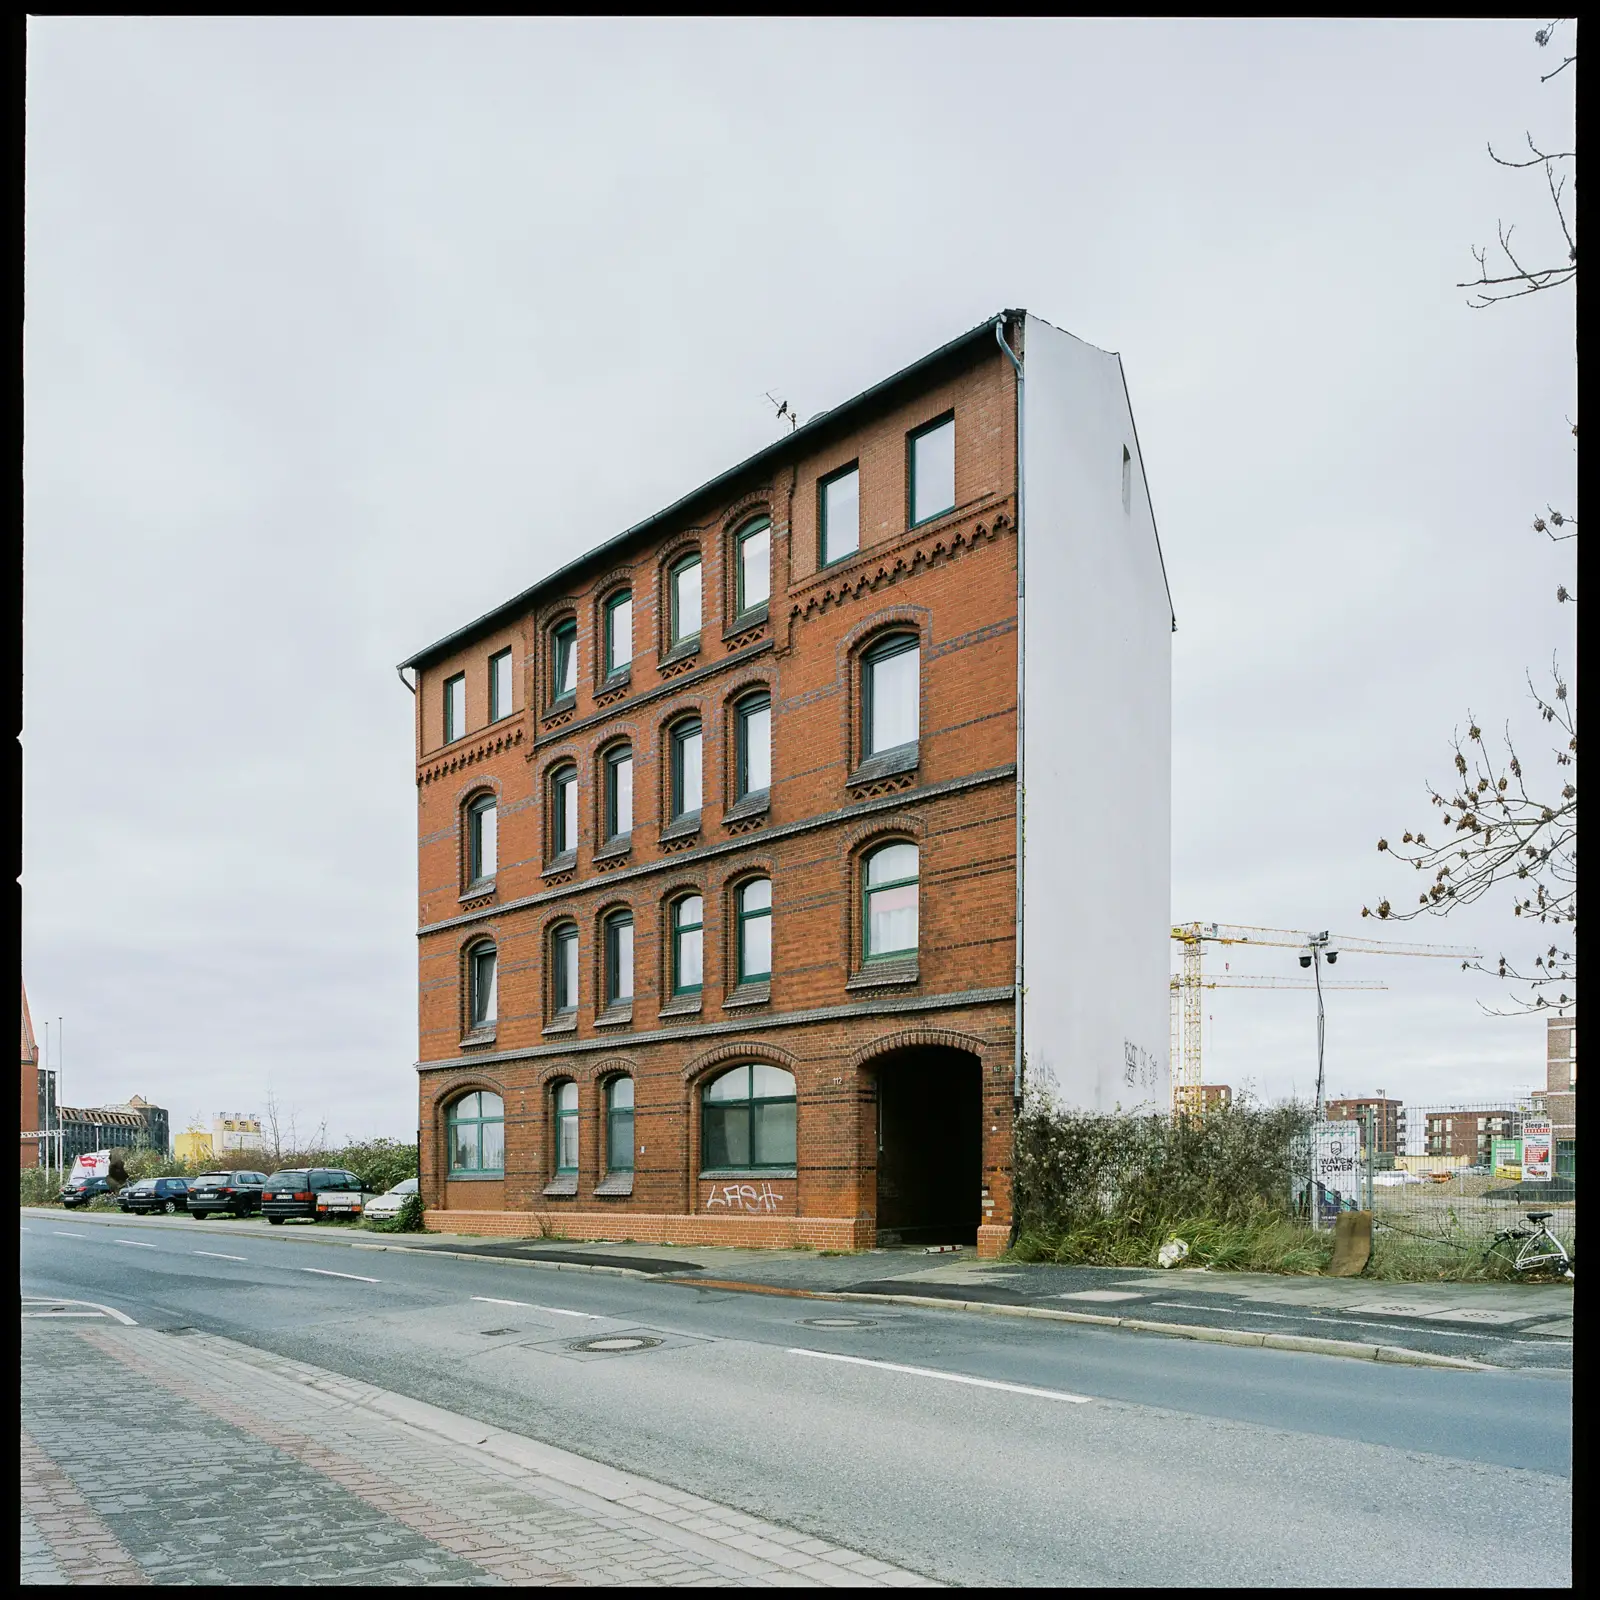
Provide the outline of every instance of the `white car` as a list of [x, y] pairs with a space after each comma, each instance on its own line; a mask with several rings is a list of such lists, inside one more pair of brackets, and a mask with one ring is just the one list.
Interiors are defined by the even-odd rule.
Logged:
[[1400, 1186], [1425, 1183], [1427, 1180], [1417, 1174], [1404, 1170], [1395, 1170], [1376, 1173], [1373, 1178], [1374, 1185], [1379, 1187]]
[[362, 1214], [369, 1220], [392, 1220], [399, 1215], [407, 1199], [418, 1192], [418, 1179], [407, 1178], [385, 1193], [367, 1201]]

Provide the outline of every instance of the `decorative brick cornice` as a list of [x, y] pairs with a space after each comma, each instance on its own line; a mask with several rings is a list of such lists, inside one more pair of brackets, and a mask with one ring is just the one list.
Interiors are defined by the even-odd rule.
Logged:
[[629, 687], [628, 683], [622, 683], [609, 690], [596, 694], [593, 702], [594, 708], [598, 711], [606, 708], [625, 698], [628, 692]]
[[790, 617], [801, 621], [855, 599], [859, 599], [920, 570], [932, 566], [984, 544], [994, 542], [1015, 525], [1006, 513], [998, 512], [990, 521], [974, 520], [970, 524], [944, 528], [884, 553], [878, 561], [854, 562], [848, 570], [799, 594], [791, 605]]
[[916, 787], [916, 771], [888, 775], [874, 780], [847, 784], [849, 791], [855, 799], [869, 799], [902, 792]]
[[472, 743], [465, 743], [448, 754], [425, 763], [419, 769], [417, 780], [419, 787], [523, 744], [524, 728], [520, 721], [515, 726], [498, 728], [495, 732]]
[[575, 714], [575, 706], [569, 706], [563, 710], [546, 716], [541, 719], [541, 731], [548, 733], [559, 729], [571, 723]]
[[758, 622], [729, 636], [725, 637], [724, 642], [726, 650], [731, 653], [742, 649], [763, 637], [769, 625], [768, 620], [764, 618]]

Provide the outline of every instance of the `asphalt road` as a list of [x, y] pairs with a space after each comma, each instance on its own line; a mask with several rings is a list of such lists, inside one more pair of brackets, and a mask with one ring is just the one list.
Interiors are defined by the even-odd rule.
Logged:
[[[795, 1300], [615, 1276], [319, 1245], [177, 1219], [24, 1218], [21, 1291], [110, 1304], [147, 1327], [195, 1327], [420, 1398], [957, 1584], [1482, 1584], [1570, 1582], [1571, 1383], [1569, 1374], [1418, 1369], [960, 1312]], [[619, 1354], [574, 1350], [574, 1342], [604, 1336], [657, 1341]]]

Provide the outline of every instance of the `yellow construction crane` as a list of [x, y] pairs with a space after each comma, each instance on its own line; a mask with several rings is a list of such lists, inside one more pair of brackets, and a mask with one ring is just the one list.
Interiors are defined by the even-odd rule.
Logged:
[[[1400, 943], [1291, 930], [1211, 923], [1194, 922], [1172, 926], [1171, 937], [1182, 946], [1182, 971], [1172, 977], [1171, 1064], [1172, 1102], [1173, 1110], [1201, 1109], [1202, 1063], [1201, 1059], [1202, 1019], [1200, 992], [1203, 988], [1231, 987], [1315, 989], [1318, 995], [1318, 1064], [1316, 1110], [1321, 1115], [1324, 1017], [1321, 995], [1324, 988], [1382, 990], [1388, 985], [1366, 980], [1327, 982], [1321, 976], [1321, 963], [1334, 964], [1340, 952], [1461, 959], [1465, 962], [1481, 959], [1480, 952], [1464, 948]], [[1311, 979], [1232, 975], [1219, 979], [1205, 977], [1201, 953], [1207, 943], [1297, 949], [1301, 967], [1311, 969]]]

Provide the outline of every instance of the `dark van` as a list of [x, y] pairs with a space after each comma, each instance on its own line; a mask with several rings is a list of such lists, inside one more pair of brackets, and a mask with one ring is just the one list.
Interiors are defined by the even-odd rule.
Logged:
[[329, 1192], [360, 1195], [366, 1191], [362, 1179], [344, 1169], [313, 1168], [309, 1169], [288, 1169], [274, 1173], [268, 1178], [263, 1194], [261, 1210], [271, 1224], [280, 1225], [288, 1218], [317, 1218], [320, 1197]]
[[229, 1213], [237, 1218], [259, 1213], [267, 1178], [261, 1171], [221, 1171], [201, 1174], [193, 1180], [190, 1188], [188, 1209], [191, 1215], [202, 1220], [217, 1213]]

